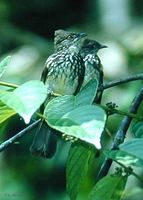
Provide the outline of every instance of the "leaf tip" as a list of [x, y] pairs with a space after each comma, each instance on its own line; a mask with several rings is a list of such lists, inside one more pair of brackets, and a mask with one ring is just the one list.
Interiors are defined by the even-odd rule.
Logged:
[[29, 124], [31, 117], [32, 116], [24, 115], [23, 114], [23, 118], [26, 124]]

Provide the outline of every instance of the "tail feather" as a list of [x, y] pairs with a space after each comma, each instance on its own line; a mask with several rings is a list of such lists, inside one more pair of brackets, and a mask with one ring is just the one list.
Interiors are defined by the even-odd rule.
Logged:
[[47, 123], [43, 120], [42, 120], [37, 129], [36, 132], [32, 145], [30, 147], [30, 151], [32, 155], [41, 157], [46, 158], [51, 158], [55, 154], [57, 146], [57, 136], [56, 131], [55, 131], [47, 125]]

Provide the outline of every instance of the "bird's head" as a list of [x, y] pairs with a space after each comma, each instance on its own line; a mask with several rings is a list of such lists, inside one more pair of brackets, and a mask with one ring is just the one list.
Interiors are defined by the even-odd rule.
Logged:
[[85, 39], [81, 48], [81, 54], [86, 56], [86, 55], [91, 53], [92, 54], [97, 54], [98, 51], [103, 48], [107, 48], [107, 46], [105, 45], [103, 45], [96, 41], [95, 40]]
[[84, 40], [86, 36], [86, 34], [84, 33], [80, 33], [70, 32], [62, 30], [57, 30], [56, 32], [55, 30], [54, 46], [56, 51], [62, 50], [73, 46], [76, 48], [77, 47], [81, 48], [79, 47], [81, 47]]

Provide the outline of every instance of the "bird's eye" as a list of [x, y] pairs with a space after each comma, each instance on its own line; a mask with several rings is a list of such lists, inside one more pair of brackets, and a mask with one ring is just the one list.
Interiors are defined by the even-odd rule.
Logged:
[[67, 38], [69, 39], [71, 39], [74, 38], [70, 35], [69, 34]]

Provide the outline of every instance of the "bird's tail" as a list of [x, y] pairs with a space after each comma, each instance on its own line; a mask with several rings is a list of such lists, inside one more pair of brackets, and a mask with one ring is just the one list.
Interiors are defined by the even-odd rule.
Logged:
[[57, 136], [56, 131], [55, 131], [47, 125], [47, 123], [43, 120], [42, 120], [39, 125], [36, 131], [36, 132], [32, 145], [30, 147], [30, 151], [32, 155], [41, 157], [46, 158], [51, 158], [55, 154], [57, 145]]

